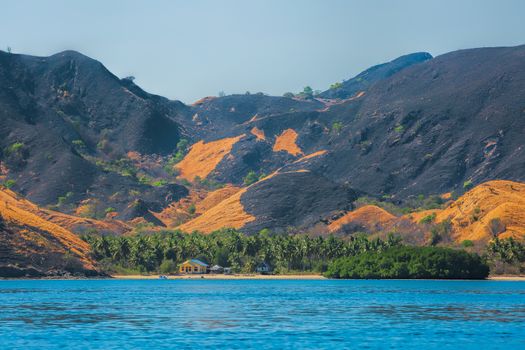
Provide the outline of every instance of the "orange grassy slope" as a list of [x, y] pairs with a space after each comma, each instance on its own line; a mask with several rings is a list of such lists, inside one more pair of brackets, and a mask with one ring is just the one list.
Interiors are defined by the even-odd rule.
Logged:
[[250, 132], [256, 137], [258, 141], [263, 141], [267, 138], [265, 138], [265, 134], [263, 130], [256, 128], [258, 127], [253, 127]]
[[[36, 206], [28, 201], [20, 198], [13, 192], [5, 189], [0, 191], [0, 213], [4, 221], [26, 228], [20, 231], [21, 236], [25, 232], [34, 232], [26, 237], [31, 237], [38, 246], [48, 246], [53, 249], [63, 253], [68, 252], [77, 256], [86, 269], [94, 269], [93, 262], [87, 255], [90, 249], [88, 244], [70, 231], [60, 226], [37, 215], [33, 210]], [[38, 231], [45, 234], [38, 234]]]
[[204, 199], [196, 204], [196, 214], [202, 214], [238, 192], [242, 189], [241, 188], [229, 185], [224, 187], [213, 191], [208, 193]]
[[245, 211], [243, 204], [241, 202], [241, 195], [246, 192], [246, 189], [242, 189], [209, 209], [200, 216], [179, 226], [178, 228], [185, 232], [200, 231], [198, 232], [208, 233], [225, 227], [239, 229], [248, 223], [255, 220], [256, 218]]
[[45, 220], [67, 229], [67, 230], [74, 231], [85, 229], [94, 229], [99, 232], [123, 233], [131, 229], [127, 224], [121, 221], [111, 220], [103, 221], [75, 216], [41, 208], [35, 204], [21, 197], [15, 193], [9, 190], [0, 190], [0, 201], [4, 204], [10, 204], [23, 210], [34, 214]]
[[510, 237], [525, 238], [525, 184], [511, 181], [497, 180], [487, 182], [477, 186], [463, 195], [445, 209], [437, 213], [436, 221], [441, 222], [450, 218], [453, 228], [453, 237], [456, 241], [469, 240], [488, 240], [496, 235], [502, 238]]
[[298, 136], [297, 132], [292, 129], [286, 129], [281, 135], [277, 136], [273, 148], [273, 152], [285, 151], [295, 156], [302, 154], [304, 153], [302, 151], [296, 143], [296, 141]]
[[516, 182], [501, 180], [494, 180], [479, 185], [469, 191], [442, 210], [430, 210], [408, 215], [412, 221], [418, 222], [427, 215], [436, 214], [435, 222], [439, 223], [450, 219], [452, 226], [452, 238], [459, 243], [464, 240], [487, 241], [496, 236], [501, 238], [514, 237], [520, 239], [525, 239], [525, 184]]
[[[202, 214], [240, 190], [240, 188], [230, 185], [226, 185], [225, 187], [209, 192], [202, 189], [192, 189], [188, 196], [178, 201], [171, 204], [160, 213], [152, 212], [150, 213], [168, 227], [175, 227], [193, 219], [197, 216]], [[193, 205], [195, 208], [195, 213], [191, 214], [190, 209]]]
[[299, 163], [313, 158], [321, 156], [327, 153], [327, 151], [325, 150], [322, 150], [306, 155], [295, 161], [293, 162], [295, 163]]
[[396, 217], [378, 206], [372, 205], [366, 205], [353, 211], [346, 213], [345, 215], [329, 224], [328, 228], [330, 232], [334, 232], [340, 230], [344, 225], [351, 224], [361, 225], [366, 229], [371, 232], [377, 231], [396, 220]]
[[232, 148], [241, 139], [245, 136], [244, 134], [236, 137], [226, 138], [206, 143], [202, 140], [194, 144], [184, 159], [174, 167], [180, 171], [180, 177], [190, 181], [193, 181], [198, 176], [202, 179], [206, 178], [216, 167], [221, 162], [224, 157], [230, 153]]

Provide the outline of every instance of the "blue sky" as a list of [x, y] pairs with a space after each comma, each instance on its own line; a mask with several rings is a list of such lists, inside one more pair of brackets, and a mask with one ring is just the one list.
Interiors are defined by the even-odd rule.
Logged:
[[387, 1], [317, 0], [165, 0], [136, 1], [100, 0], [79, 1], [61, 0], [0, 0], [2, 12], [0, 23], [0, 48], [12, 47], [13, 52], [46, 56], [67, 49], [74, 49], [100, 61], [117, 76], [135, 75], [136, 83], [148, 91], [189, 103], [201, 97], [224, 91], [228, 94], [260, 91], [275, 95], [299, 91], [306, 85], [322, 90], [334, 82], [351, 77], [367, 67], [414, 51], [427, 51], [436, 55], [459, 49], [486, 46], [509, 46], [525, 44], [525, 0], [440, 0], [432, 1], [410, 0]]

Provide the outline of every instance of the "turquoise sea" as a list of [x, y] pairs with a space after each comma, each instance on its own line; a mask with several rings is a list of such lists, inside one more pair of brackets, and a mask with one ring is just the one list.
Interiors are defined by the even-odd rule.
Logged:
[[352, 349], [356, 348], [449, 349], [525, 349], [525, 282], [487, 281], [401, 281], [367, 280], [268, 281], [150, 280], [135, 281], [117, 280], [23, 280], [19, 281], [0, 281], [0, 349], [178, 349]]

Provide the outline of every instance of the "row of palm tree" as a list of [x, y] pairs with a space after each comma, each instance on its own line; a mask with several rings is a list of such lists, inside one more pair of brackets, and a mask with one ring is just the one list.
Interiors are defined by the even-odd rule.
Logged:
[[295, 271], [324, 271], [329, 262], [339, 257], [350, 256], [369, 251], [382, 251], [391, 247], [400, 245], [399, 237], [389, 236], [386, 240], [376, 239], [370, 240], [360, 234], [344, 240], [335, 236], [323, 237], [311, 237], [304, 235], [273, 235], [264, 233], [248, 236], [238, 231], [230, 229], [223, 229], [207, 235], [197, 233], [187, 234], [177, 231], [163, 231], [152, 234], [140, 234], [132, 236], [101, 236], [95, 235], [84, 237], [91, 246], [93, 258], [104, 263], [108, 266], [116, 266], [148, 272], [158, 271], [161, 265], [175, 266], [190, 258], [198, 258], [208, 263], [232, 267], [233, 271], [246, 272], [253, 272], [258, 263], [264, 261], [268, 263], [278, 272]]
[[525, 245], [519, 242], [512, 238], [504, 239], [500, 239], [496, 237], [488, 243], [487, 250], [487, 254], [490, 260], [498, 260], [508, 264], [519, 263], [525, 262]]

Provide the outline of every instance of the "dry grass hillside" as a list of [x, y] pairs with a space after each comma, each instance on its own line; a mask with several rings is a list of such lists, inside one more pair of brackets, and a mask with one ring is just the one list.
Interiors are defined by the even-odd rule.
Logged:
[[300, 148], [296, 143], [298, 135], [296, 131], [292, 129], [286, 129], [276, 138], [275, 143], [273, 147], [273, 152], [285, 151], [289, 153], [294, 156], [298, 155], [303, 154], [302, 150]]
[[255, 220], [256, 218], [246, 212], [241, 200], [242, 194], [246, 192], [246, 189], [242, 189], [215, 205], [198, 217], [179, 226], [178, 228], [186, 232], [190, 232], [197, 231], [205, 233], [209, 233], [222, 228], [234, 228], [239, 229], [243, 227], [248, 223]]
[[258, 127], [253, 127], [250, 132], [256, 137], [258, 141], [264, 141], [266, 139], [264, 131], [257, 128]]
[[221, 162], [223, 158], [231, 152], [232, 148], [238, 141], [242, 139], [245, 135], [239, 135], [241, 136], [226, 138], [206, 143], [202, 140], [194, 144], [184, 159], [175, 166], [180, 172], [180, 177], [190, 181], [193, 181], [197, 176], [204, 180], [217, 166]]
[[[511, 181], [496, 180], [481, 184], [466, 193], [455, 201], [450, 201], [444, 209], [424, 210], [399, 217], [395, 216], [383, 209], [373, 205], [366, 205], [346, 214], [328, 225], [328, 232], [335, 232], [358, 230], [362, 230], [372, 233], [376, 233], [380, 231], [395, 231], [405, 237], [411, 237], [410, 241], [418, 241], [411, 236], [422, 234], [428, 236], [431, 226], [450, 220], [451, 226], [450, 238], [457, 243], [467, 240], [478, 242], [487, 242], [494, 237], [504, 238], [513, 237], [519, 239], [525, 239], [525, 184]], [[424, 241], [423, 237], [419, 237], [420, 241]], [[423, 223], [426, 218], [427, 224]]]
[[[43, 217], [52, 215], [50, 211], [39, 210], [35, 205], [26, 200], [20, 198], [13, 192], [9, 190], [0, 190], [0, 212], [2, 219], [2, 234], [0, 238], [1, 253], [0, 269], [16, 269], [20, 268], [38, 270], [42, 275], [47, 273], [38, 269], [38, 265], [44, 266], [47, 260], [54, 260], [66, 256], [76, 259], [78, 265], [75, 270], [82, 270], [95, 271], [94, 263], [88, 256], [90, 248], [88, 244], [67, 229]], [[63, 215], [57, 212], [57, 218]], [[58, 264], [53, 264], [54, 268], [58, 268]], [[43, 216], [39, 216], [40, 212]]]
[[190, 191], [189, 195], [176, 202], [171, 204], [161, 212], [152, 212], [150, 213], [163, 223], [166, 227], [171, 228], [175, 227], [194, 219], [218, 204], [241, 190], [241, 188], [229, 185], [210, 192], [204, 189], [195, 189]]
[[445, 220], [451, 220], [453, 227], [452, 237], [455, 241], [472, 240], [488, 241], [495, 236], [502, 238], [513, 237], [521, 239], [525, 239], [525, 184], [511, 181], [496, 180], [487, 182], [477, 186], [450, 204], [446, 209], [436, 212], [436, 222], [441, 222]]
[[360, 226], [371, 232], [375, 232], [380, 230], [391, 224], [396, 220], [396, 217], [380, 207], [373, 205], [366, 205], [350, 212], [329, 224], [328, 228], [330, 232], [335, 232], [341, 230], [346, 225], [351, 225]]

